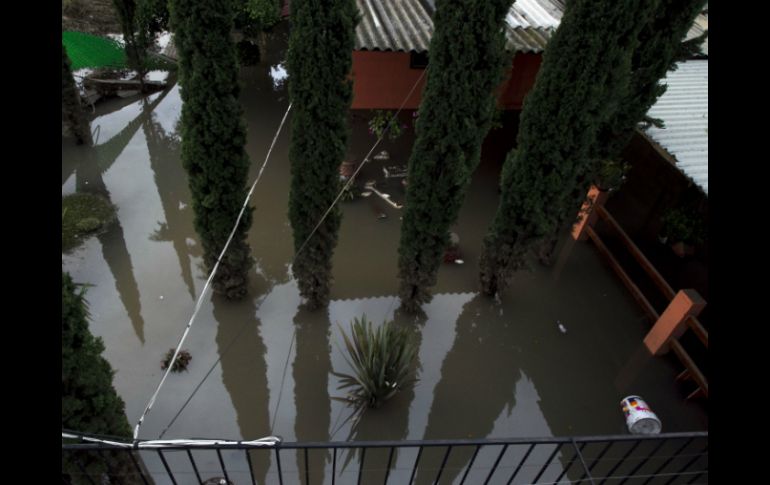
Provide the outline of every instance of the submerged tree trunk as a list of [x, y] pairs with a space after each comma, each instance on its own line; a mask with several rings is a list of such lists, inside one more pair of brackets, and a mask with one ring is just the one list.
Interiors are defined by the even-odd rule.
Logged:
[[[236, 55], [230, 35], [233, 26], [232, 3], [228, 0], [172, 0], [171, 13], [179, 59], [179, 78], [183, 103], [182, 112], [182, 162], [189, 175], [189, 182], [193, 198], [194, 224], [202, 242], [205, 263], [209, 272], [213, 269], [235, 223], [247, 193], [246, 188], [249, 160], [244, 148], [246, 135], [239, 98]], [[253, 264], [246, 238], [251, 222], [251, 208], [247, 207], [230, 245], [219, 264], [218, 271], [213, 280], [213, 290], [231, 299], [241, 298], [247, 294], [248, 272]]]
[[524, 106], [516, 151], [509, 153], [504, 165], [501, 184], [502, 194], [497, 213], [484, 239], [480, 267], [480, 281], [483, 292], [489, 295], [496, 294], [504, 289], [511, 274], [525, 264], [525, 255], [557, 230], [581, 185], [595, 158], [595, 145], [600, 128], [615, 112], [617, 103], [628, 89], [631, 76], [631, 57], [637, 45], [639, 32], [659, 2], [648, 0], [573, 0], [569, 4], [560, 26], [550, 41], [535, 85]]
[[399, 269], [401, 305], [404, 310], [413, 313], [419, 312], [421, 305], [431, 300], [430, 287], [435, 285], [438, 271], [449, 241], [449, 229], [457, 218], [471, 176], [479, 162], [482, 142], [490, 127], [495, 112], [496, 88], [504, 76], [507, 57], [504, 48], [505, 38], [503, 32], [504, 18], [511, 4], [511, 0], [438, 0], [435, 17], [435, 31], [431, 40], [428, 78], [417, 124], [417, 136], [408, 169], [408, 187], [399, 248]]
[[[624, 168], [619, 156], [632, 137], [635, 129], [665, 90], [665, 86], [659, 82], [668, 71], [675, 68], [675, 63], [686, 59], [695, 52], [706, 37], [707, 33], [690, 41], [682, 42], [694, 20], [705, 5], [706, 0], [660, 0], [659, 5], [639, 32], [637, 46], [632, 55], [630, 83], [628, 89], [620, 94], [621, 100], [613, 105], [617, 108], [602, 124], [598, 132], [592, 155], [593, 160], [586, 175], [573, 194], [572, 200], [565, 204], [555, 231], [559, 230], [576, 216], [585, 200], [585, 195], [591, 182], [605, 189], [616, 189], [621, 185]], [[556, 239], [558, 234], [554, 233], [549, 239]], [[547, 248], [544, 254], [539, 255], [547, 258]]]
[[289, 207], [289, 216], [293, 232], [295, 257], [292, 270], [307, 307], [311, 309], [328, 304], [331, 282], [332, 257], [336, 245], [341, 216], [338, 208], [334, 207], [321, 224], [321, 219], [332, 205], [341, 189], [339, 167], [345, 157], [348, 134], [347, 118], [352, 96], [352, 83], [349, 77], [352, 61], [357, 10], [353, 0], [333, 0], [322, 2], [307, 0], [292, 1], [293, 25], [289, 44], [288, 65], [290, 94], [294, 109], [292, 120], [292, 138], [289, 156], [291, 163], [291, 183]]

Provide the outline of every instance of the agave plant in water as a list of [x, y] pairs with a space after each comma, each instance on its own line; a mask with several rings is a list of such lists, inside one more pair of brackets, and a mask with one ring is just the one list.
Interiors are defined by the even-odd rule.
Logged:
[[387, 322], [375, 330], [364, 314], [361, 319], [355, 318], [351, 324], [351, 333], [349, 337], [340, 325], [340, 329], [350, 358], [344, 357], [355, 373], [349, 374], [332, 372], [342, 380], [339, 389], [350, 389], [346, 400], [354, 403], [361, 407], [377, 408], [385, 401], [393, 396], [407, 384], [415, 380], [413, 367], [417, 349], [406, 328], [399, 328], [392, 322]]

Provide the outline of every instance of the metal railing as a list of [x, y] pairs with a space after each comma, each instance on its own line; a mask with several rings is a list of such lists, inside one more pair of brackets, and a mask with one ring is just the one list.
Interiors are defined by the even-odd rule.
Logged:
[[160, 446], [150, 441], [127, 442], [123, 444], [85, 443], [63, 443], [63, 483], [214, 484], [313, 484], [317, 483], [346, 484], [453, 484], [535, 484], [677, 484], [708, 483], [708, 432], [688, 432], [644, 436], [638, 435], [536, 438], [532, 439], [481, 439], [447, 440], [285, 443], [279, 441], [267, 447], [240, 442], [167, 444]]

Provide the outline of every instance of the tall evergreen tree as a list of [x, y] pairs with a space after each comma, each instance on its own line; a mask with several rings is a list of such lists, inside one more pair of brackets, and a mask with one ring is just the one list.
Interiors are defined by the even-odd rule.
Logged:
[[354, 0], [294, 0], [292, 4], [292, 26], [287, 63], [291, 99], [294, 107], [290, 153], [292, 179], [289, 206], [289, 216], [293, 230], [295, 257], [293, 272], [308, 308], [316, 308], [328, 304], [331, 282], [331, 261], [337, 238], [341, 215], [335, 206], [301, 251], [302, 246], [340, 191], [339, 167], [345, 156], [348, 136], [347, 115], [352, 97], [352, 84], [349, 78], [358, 12]]
[[659, 2], [651, 0], [573, 0], [568, 3], [561, 24], [549, 42], [537, 80], [526, 102], [522, 113], [517, 148], [510, 152], [504, 164], [501, 183], [502, 193], [498, 210], [484, 240], [480, 265], [481, 290], [490, 296], [504, 289], [508, 278], [513, 271], [523, 266], [526, 253], [555, 231], [562, 217], [565, 205], [571, 200], [580, 181], [593, 166], [595, 141], [602, 126], [616, 111], [621, 95], [627, 91], [630, 80], [631, 56], [637, 44], [639, 31]]
[[62, 117], [65, 122], [76, 139], [77, 144], [81, 144], [86, 143], [90, 145], [92, 141], [89, 125], [85, 114], [82, 108], [80, 96], [73, 78], [70, 61], [67, 55], [64, 45], [62, 43]]
[[[638, 124], [646, 119], [646, 113], [666, 90], [666, 86], [659, 82], [669, 70], [676, 69], [676, 63], [689, 57], [700, 48], [706, 34], [686, 42], [682, 42], [694, 21], [703, 8], [707, 0], [660, 0], [659, 4], [644, 23], [631, 58], [631, 73], [628, 88], [618, 93], [620, 100], [613, 105], [617, 108], [601, 125], [592, 149], [593, 162], [590, 170], [580, 181], [572, 196], [564, 206], [556, 230], [575, 218], [579, 211], [590, 183], [595, 183], [602, 189], [612, 184], [607, 179], [607, 166], [611, 175], [619, 174], [621, 152], [629, 142]], [[557, 241], [557, 234], [553, 232], [547, 240], [546, 248], [542, 256], [548, 261]]]
[[[244, 148], [246, 135], [238, 96], [239, 90], [235, 50], [230, 35], [233, 23], [232, 0], [172, 0], [170, 5], [171, 17], [179, 59], [179, 79], [183, 103], [182, 114], [182, 142], [181, 153], [184, 166], [188, 173], [193, 202], [195, 228], [201, 239], [204, 251], [204, 261], [209, 271], [213, 268], [228, 238], [247, 193], [246, 188], [249, 160]], [[253, 264], [246, 238], [251, 222], [251, 208], [245, 213], [213, 280], [213, 290], [231, 299], [238, 299], [246, 295], [248, 271]]]
[[435, 285], [442, 256], [449, 243], [449, 228], [458, 216], [471, 176], [479, 162], [482, 143], [490, 127], [495, 111], [496, 94], [495, 89], [502, 81], [509, 57], [505, 52], [504, 19], [512, 0], [438, 0], [434, 20], [434, 32], [430, 46], [430, 64], [427, 83], [416, 128], [417, 138], [409, 161], [408, 174], [409, 183], [399, 249], [400, 295], [403, 309], [409, 312], [418, 312], [421, 304], [431, 300], [428, 288]]
[[[87, 320], [88, 312], [83, 289], [78, 290], [69, 274], [62, 272], [62, 428], [87, 433], [101, 434], [129, 438], [131, 434], [130, 426], [124, 412], [124, 403], [113, 387], [112, 380], [114, 373], [110, 365], [101, 355], [105, 348], [101, 338], [96, 338], [90, 333]], [[107, 455], [105, 460], [88, 455], [79, 456], [80, 464], [94, 478], [106, 473], [125, 475], [134, 471], [126, 453]], [[63, 459], [63, 472], [68, 472], [75, 483], [93, 483], [83, 476], [81, 469], [70, 454], [64, 454]]]
[[638, 123], [642, 121], [648, 111], [666, 90], [666, 85], [659, 82], [669, 70], [676, 69], [676, 63], [682, 60], [681, 54], [691, 54], [693, 48], [698, 49], [706, 36], [701, 36], [694, 42], [682, 42], [707, 0], [659, 0], [660, 4], [652, 13], [650, 20], [644, 24], [640, 32], [637, 47], [633, 52], [629, 87], [623, 94], [615, 112], [601, 127], [595, 147], [596, 151], [594, 156], [599, 160], [613, 159], [618, 157], [631, 138]]
[[137, 0], [113, 0], [113, 4], [118, 14], [123, 33], [128, 65], [139, 73], [139, 77], [143, 89], [143, 80], [147, 71], [146, 66], [146, 50], [148, 46], [146, 36], [141, 34], [138, 27], [137, 10]]

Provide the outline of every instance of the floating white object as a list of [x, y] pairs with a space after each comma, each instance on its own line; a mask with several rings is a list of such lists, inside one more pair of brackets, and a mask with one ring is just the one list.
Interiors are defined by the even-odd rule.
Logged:
[[363, 192], [359, 195], [362, 197], [369, 197], [372, 193], [369, 191], [365, 192]]
[[464, 264], [464, 260], [460, 259], [456, 259], [453, 261], [457, 264]]
[[632, 434], [642, 434], [646, 435], [653, 434], [660, 434], [662, 427], [662, 423], [658, 418], [651, 410], [646, 402], [638, 396], [628, 396], [621, 401], [621, 405], [626, 419], [626, 423], [629, 430]]
[[181, 200], [179, 203], [179, 210], [182, 210], [186, 208], [186, 204], [184, 204]]
[[162, 296], [161, 294], [159, 297], [160, 300], [163, 300], [164, 298], [163, 294]]
[[385, 150], [384, 150], [380, 152], [373, 157], [376, 160], [389, 160], [390, 157], [388, 152]]
[[567, 331], [566, 327], [557, 320], [559, 330], [563, 333], [567, 333]]

